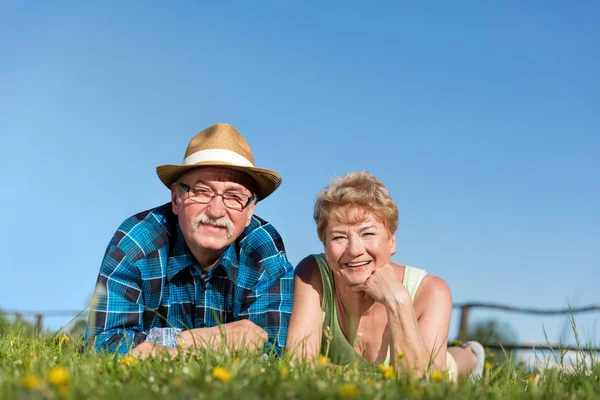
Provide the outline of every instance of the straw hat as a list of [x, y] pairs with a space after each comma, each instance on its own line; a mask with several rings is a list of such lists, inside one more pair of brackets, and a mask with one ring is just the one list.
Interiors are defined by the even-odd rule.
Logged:
[[159, 178], [168, 188], [185, 172], [194, 168], [205, 166], [221, 166], [244, 172], [253, 178], [256, 183], [256, 189], [259, 200], [264, 199], [276, 190], [281, 183], [282, 179], [279, 174], [271, 170], [254, 167], [254, 160], [250, 146], [238, 131], [231, 124], [216, 124], [195, 135], [188, 145], [182, 165], [171, 164], [158, 166], [156, 170]]

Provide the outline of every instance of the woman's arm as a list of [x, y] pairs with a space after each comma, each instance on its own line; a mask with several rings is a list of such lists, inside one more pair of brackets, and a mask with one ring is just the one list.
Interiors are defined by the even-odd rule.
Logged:
[[[431, 369], [445, 369], [447, 339], [451, 310], [451, 296], [447, 285], [440, 279], [434, 276], [427, 276], [416, 294], [414, 306], [408, 292], [397, 275], [393, 265], [387, 264], [374, 272], [364, 284], [353, 287], [354, 291], [363, 291], [385, 306], [387, 313], [390, 332], [392, 363], [408, 369], [418, 376], [423, 376]], [[402, 356], [398, 357], [401, 352]]]
[[317, 358], [320, 350], [322, 337], [322, 311], [321, 307], [323, 291], [323, 286], [319, 269], [316, 259], [312, 256], [308, 256], [301, 261], [297, 266], [295, 270], [293, 308], [288, 331], [286, 351], [293, 354], [294, 358], [304, 361], [311, 361]]
[[391, 344], [392, 354], [397, 356], [400, 351], [403, 356], [398, 362], [405, 367], [413, 369], [418, 376], [422, 376], [428, 371], [435, 369], [440, 370], [446, 370], [446, 354], [448, 333], [452, 308], [452, 301], [450, 291], [446, 283], [441, 279], [432, 275], [428, 275], [424, 279], [416, 294], [414, 303], [408, 297], [406, 302], [392, 302], [386, 307], [391, 334]]
[[442, 370], [446, 370], [446, 361], [448, 336], [452, 311], [452, 298], [450, 289], [444, 280], [434, 275], [427, 274], [423, 280], [415, 296], [414, 304], [414, 308], [423, 341], [428, 350], [436, 369]]

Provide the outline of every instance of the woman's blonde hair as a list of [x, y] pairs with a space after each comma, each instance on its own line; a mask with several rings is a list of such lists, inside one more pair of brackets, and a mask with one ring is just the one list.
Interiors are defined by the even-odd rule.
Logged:
[[372, 213], [378, 221], [384, 224], [390, 234], [394, 234], [398, 226], [398, 207], [391, 197], [389, 192], [382, 182], [366, 171], [354, 172], [335, 179], [317, 195], [313, 217], [317, 225], [317, 230], [320, 240], [325, 244], [325, 230], [329, 221], [333, 220], [343, 223], [356, 223], [364, 221], [367, 213]]

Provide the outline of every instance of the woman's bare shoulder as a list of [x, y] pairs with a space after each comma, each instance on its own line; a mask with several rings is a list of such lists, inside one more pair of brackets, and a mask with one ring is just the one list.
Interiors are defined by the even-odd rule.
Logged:
[[432, 274], [427, 274], [423, 279], [416, 293], [414, 302], [415, 310], [426, 308], [432, 306], [444, 306], [452, 308], [452, 297], [450, 289], [447, 283], [441, 278]]
[[314, 255], [308, 255], [303, 259], [299, 262], [295, 269], [295, 274], [296, 280], [299, 280], [303, 283], [311, 286], [320, 293], [322, 293], [323, 289], [321, 274], [317, 260]]

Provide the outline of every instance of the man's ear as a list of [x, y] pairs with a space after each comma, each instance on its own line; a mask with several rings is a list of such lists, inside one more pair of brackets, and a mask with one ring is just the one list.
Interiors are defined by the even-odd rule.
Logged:
[[177, 196], [177, 192], [176, 185], [174, 182], [171, 186], [171, 196], [172, 210], [173, 214], [178, 215], [179, 207], [179, 201]]
[[245, 226], [246, 227], [248, 227], [252, 219], [252, 217], [254, 213], [256, 205], [256, 202], [254, 201], [247, 207], [248, 209], [248, 213], [247, 220]]
[[395, 255], [396, 251], [396, 239], [395, 235], [392, 235], [390, 241], [391, 239], [391, 255]]

